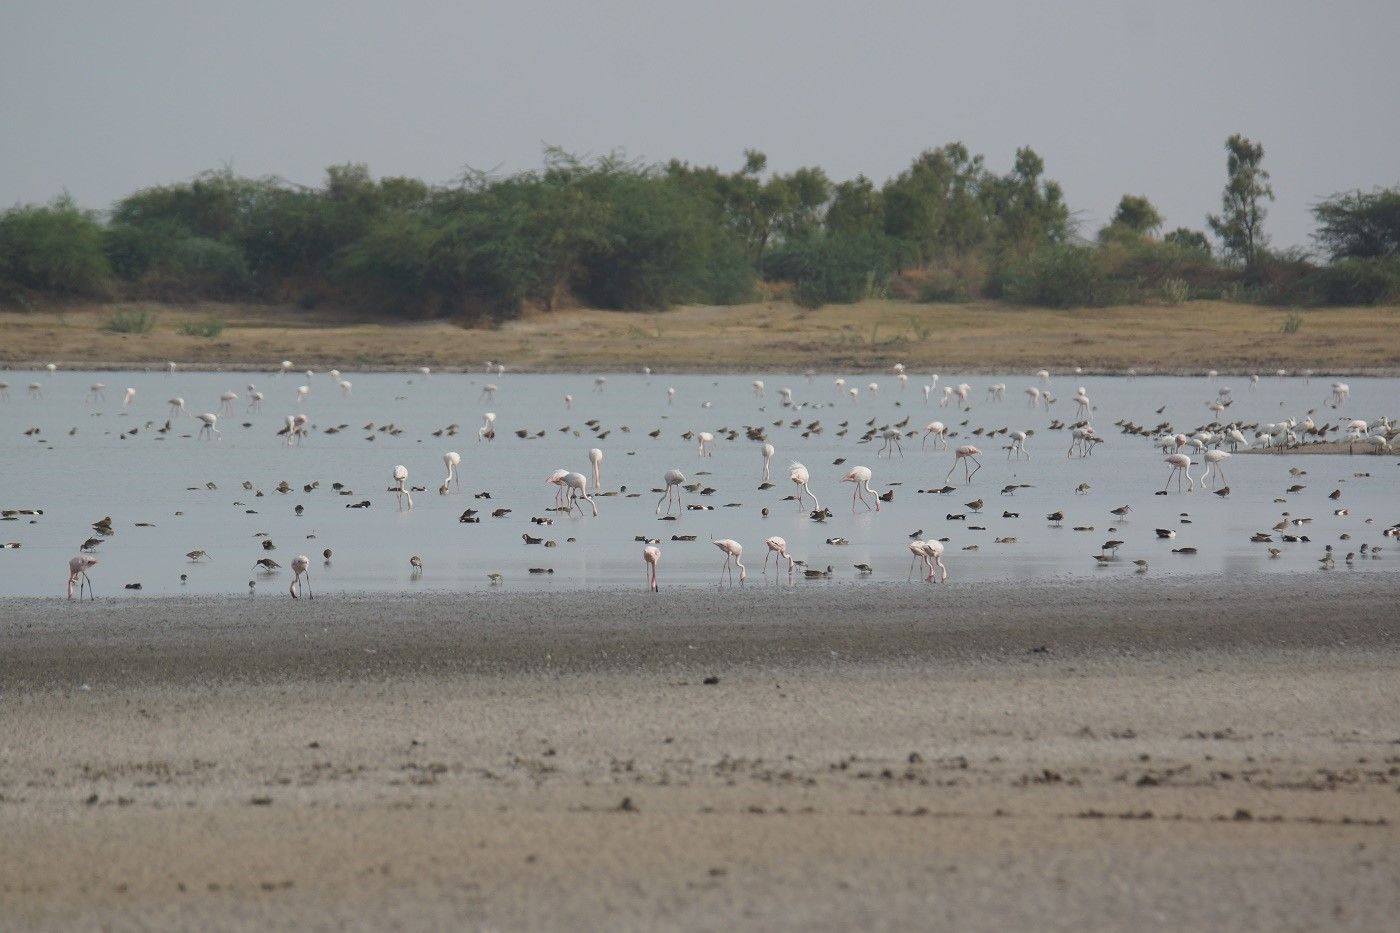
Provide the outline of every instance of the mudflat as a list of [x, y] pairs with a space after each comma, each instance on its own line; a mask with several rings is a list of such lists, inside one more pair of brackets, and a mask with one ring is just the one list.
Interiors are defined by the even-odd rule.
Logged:
[[1318, 573], [1291, 580], [1257, 577], [931, 587], [890, 585], [607, 592], [236, 599], [0, 600], [0, 902], [8, 928], [305, 928], [678, 929], [749, 928], [1380, 929], [1400, 914], [1400, 621], [1395, 575]]
[[[660, 313], [572, 309], [465, 327], [453, 322], [363, 318], [343, 310], [251, 305], [89, 304], [0, 313], [0, 367], [36, 367], [53, 361], [67, 368], [165, 367], [167, 360], [194, 367], [272, 369], [287, 358], [300, 368], [389, 369], [429, 366], [479, 371], [485, 360], [502, 361], [514, 371], [635, 371], [646, 365], [660, 372], [800, 371], [806, 368], [849, 371], [879, 370], [901, 361], [914, 373], [1027, 372], [1080, 366], [1087, 372], [1189, 373], [1216, 369], [1224, 373], [1291, 371], [1385, 375], [1400, 372], [1400, 309], [1395, 306], [1289, 309], [1215, 301], [1057, 310], [987, 302], [932, 304], [895, 300], [872, 300], [808, 310], [780, 300], [729, 306], [684, 306]], [[106, 329], [115, 310], [145, 308], [155, 315], [149, 333], [117, 333]], [[211, 318], [225, 324], [218, 337], [200, 337], [181, 332], [181, 325]], [[1300, 325], [1290, 334], [1281, 330], [1292, 318]]]

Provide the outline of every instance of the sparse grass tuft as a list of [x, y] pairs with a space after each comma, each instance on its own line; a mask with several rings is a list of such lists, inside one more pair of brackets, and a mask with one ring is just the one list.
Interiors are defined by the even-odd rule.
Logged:
[[1160, 291], [1162, 299], [1170, 305], [1178, 305], [1183, 304], [1190, 299], [1190, 284], [1185, 280], [1178, 277], [1169, 277], [1162, 282]]
[[1285, 319], [1280, 332], [1287, 335], [1296, 334], [1302, 326], [1303, 322], [1303, 318], [1301, 314], [1295, 312], [1289, 314]]
[[177, 333], [187, 336], [210, 338], [218, 338], [222, 333], [226, 324], [220, 319], [212, 316], [202, 321], [187, 321], [180, 323], [177, 327]]
[[103, 330], [114, 333], [131, 334], [146, 334], [151, 332], [154, 328], [157, 316], [153, 310], [146, 308], [141, 309], [125, 309], [114, 311], [108, 318], [102, 326]]

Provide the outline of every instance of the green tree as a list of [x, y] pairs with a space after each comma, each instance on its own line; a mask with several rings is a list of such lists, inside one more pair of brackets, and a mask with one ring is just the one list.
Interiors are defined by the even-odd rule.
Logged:
[[1313, 212], [1320, 226], [1314, 237], [1334, 262], [1348, 258], [1367, 259], [1400, 256], [1400, 187], [1364, 192], [1359, 191], [1335, 195], [1314, 206]]
[[1254, 143], [1239, 134], [1234, 134], [1226, 141], [1227, 159], [1227, 182], [1222, 195], [1222, 214], [1207, 216], [1207, 222], [1212, 231], [1221, 241], [1225, 254], [1251, 268], [1260, 259], [1268, 242], [1261, 227], [1267, 214], [1263, 202], [1274, 198], [1267, 171], [1260, 167], [1264, 153], [1262, 144]]
[[8, 280], [24, 287], [63, 295], [97, 295], [104, 291], [110, 277], [110, 267], [104, 251], [102, 228], [92, 213], [79, 209], [66, 194], [44, 206], [30, 205], [15, 207], [0, 215], [0, 280]]
[[1194, 230], [1184, 227], [1180, 227], [1164, 235], [1164, 243], [1175, 247], [1183, 252], [1198, 255], [1203, 258], [1209, 258], [1212, 253], [1209, 240], [1203, 232]]
[[1107, 230], [1127, 232], [1141, 237], [1149, 236], [1162, 226], [1163, 220], [1160, 214], [1147, 197], [1124, 194], [1114, 212]]

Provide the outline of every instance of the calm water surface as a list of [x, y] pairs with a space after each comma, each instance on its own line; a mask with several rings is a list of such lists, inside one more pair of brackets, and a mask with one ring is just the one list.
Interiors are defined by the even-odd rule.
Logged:
[[[246, 592], [254, 578], [260, 595], [285, 593], [293, 556], [309, 554], [315, 593], [487, 588], [487, 572], [503, 573], [506, 588], [644, 587], [640, 536], [662, 538], [661, 584], [717, 584], [723, 557], [708, 538], [734, 538], [744, 545], [750, 585], [787, 585], [787, 574], [761, 573], [767, 535], [783, 535], [795, 557], [851, 583], [858, 562], [875, 567], [874, 580], [905, 580], [910, 533], [947, 539], [945, 559], [954, 585], [991, 579], [1096, 579], [1134, 572], [1133, 559], [1148, 559], [1151, 574], [1230, 574], [1252, 572], [1326, 574], [1317, 563], [1326, 542], [1345, 552], [1390, 543], [1380, 531], [1400, 519], [1396, 456], [1236, 456], [1224, 465], [1232, 494], [1224, 499], [1203, 491], [1158, 496], [1169, 470], [1149, 441], [1117, 433], [1118, 419], [1190, 430], [1212, 419], [1205, 406], [1228, 384], [1235, 400], [1224, 419], [1269, 423], [1315, 410], [1317, 422], [1396, 415], [1400, 379], [1351, 378], [1351, 399], [1339, 411], [1327, 407], [1328, 378], [1265, 377], [1252, 389], [1247, 378], [1051, 377], [1057, 401], [1049, 412], [1027, 408], [1024, 388], [1044, 385], [1030, 375], [966, 376], [944, 372], [929, 403], [920, 390], [930, 376], [912, 373], [903, 392], [893, 375], [842, 375], [862, 392], [855, 402], [832, 386], [836, 374], [801, 376], [610, 375], [599, 392], [591, 375], [345, 373], [354, 393], [346, 399], [328, 373], [5, 372], [9, 400], [0, 400], [0, 509], [42, 508], [44, 515], [0, 522], [0, 541], [23, 545], [0, 552], [0, 594], [62, 596], [68, 563], [100, 518], [111, 515], [114, 533], [99, 546], [91, 575], [100, 598], [140, 581], [143, 594]], [[544, 481], [557, 466], [589, 474], [588, 448], [603, 449], [602, 484], [598, 518], [552, 512], [554, 488]], [[922, 427], [937, 418], [957, 434], [950, 444], [977, 443], [984, 466], [967, 486], [960, 466], [950, 495], [918, 493], [943, 486], [953, 453], [919, 448]], [[674, 467], [717, 491], [684, 501], [714, 507], [661, 522], [654, 513], [665, 471]], [[1068, 458], [1069, 431], [1051, 429], [1051, 420], [1074, 421], [1073, 390], [1082, 384], [1094, 403], [1093, 424], [1106, 441], [1088, 459]], [[163, 435], [172, 396], [183, 396], [191, 413], [219, 412], [221, 392], [240, 394], [215, 441], [197, 439], [199, 423], [184, 415]], [[1311, 543], [1285, 544], [1278, 560], [1248, 538], [1286, 516], [1308, 517]], [[876, 490], [896, 490], [881, 512], [852, 512], [851, 487], [839, 479], [856, 464], [872, 467]], [[820, 524], [795, 507], [786, 466], [795, 459], [810, 468], [813, 491], [834, 516]], [[877, 427], [908, 418], [902, 456], [876, 458], [880, 442], [858, 443], [871, 418]], [[978, 428], [1032, 431], [1029, 461], [1007, 461], [1004, 438], [972, 437]], [[761, 492], [761, 447], [743, 431], [761, 425], [776, 448], [772, 488]], [[303, 445], [288, 447], [275, 432], [296, 412], [307, 414], [312, 430]], [[402, 509], [388, 486], [396, 463], [408, 467], [416, 508]], [[942, 385], [971, 383], [970, 412], [938, 407]], [[448, 450], [461, 453], [461, 492], [438, 495]], [[1375, 573], [1400, 556], [1395, 545], [1378, 561], [1338, 562], [1334, 573]], [[1092, 556], [1107, 539], [1124, 540], [1119, 560], [1099, 567]], [[714, 432], [713, 457], [701, 459], [686, 431]], [[487, 410], [497, 413], [495, 441], [478, 442], [477, 431]], [[261, 413], [247, 413], [250, 381], [266, 396]], [[284, 565], [274, 576], [253, 571], [262, 556]], [[557, 540], [555, 549], [523, 544], [523, 534]], [[800, 410], [780, 406], [780, 387], [791, 387]], [[105, 401], [86, 399], [94, 382], [106, 383]], [[457, 521], [468, 507], [480, 510], [479, 525]], [[1003, 402], [986, 398], [993, 383], [1007, 385]], [[410, 555], [423, 558], [422, 578], [411, 576]], [[212, 560], [192, 564], [184, 555], [199, 548]], [[1055, 509], [1067, 514], [1061, 528], [1044, 518]], [[1158, 540], [1155, 528], [1176, 529], [1175, 541]], [[754, 395], [753, 378], [767, 382], [767, 396]], [[1123, 521], [1109, 512], [1122, 504], [1133, 508]], [[979, 497], [986, 503], [980, 516], [965, 505]], [[121, 404], [127, 386], [137, 391], [129, 408]], [[1195, 547], [1195, 556], [1173, 555], [1173, 547]], [[796, 587], [830, 585], [797, 576]], [[487, 382], [499, 386], [493, 400], [482, 396]], [[458, 436], [432, 436], [455, 422]], [[28, 383], [41, 382], [41, 397], [29, 397]], [[673, 534], [696, 535], [695, 542], [671, 542]], [[298, 385], [312, 390], [298, 405]]]

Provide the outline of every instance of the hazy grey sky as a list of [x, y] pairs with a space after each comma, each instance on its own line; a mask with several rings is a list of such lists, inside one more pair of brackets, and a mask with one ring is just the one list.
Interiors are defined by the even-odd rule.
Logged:
[[1008, 171], [1016, 146], [1033, 145], [1091, 235], [1125, 192], [1148, 194], [1172, 226], [1202, 227], [1205, 213], [1219, 209], [1226, 136], [1237, 131], [1263, 143], [1277, 198], [1266, 226], [1278, 246], [1306, 244], [1312, 227], [1308, 206], [1335, 190], [1400, 184], [1400, 2], [1137, 3], [971, 2], [942, 3], [638, 2], [507, 3], [205, 0], [0, 0], [0, 205], [46, 200], [66, 189], [84, 206], [103, 208], [139, 187], [181, 180], [226, 163], [245, 175], [272, 174], [317, 185], [327, 164], [366, 162], [374, 173], [448, 181], [466, 165], [510, 171], [538, 166], [545, 142], [579, 153], [621, 150], [648, 161], [682, 160], [734, 169], [748, 146], [766, 151], [775, 170], [818, 164], [838, 181], [862, 173], [882, 182], [927, 148], [960, 139], [998, 171]]

